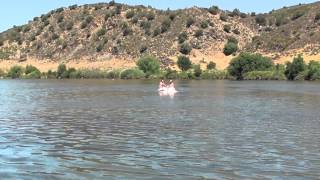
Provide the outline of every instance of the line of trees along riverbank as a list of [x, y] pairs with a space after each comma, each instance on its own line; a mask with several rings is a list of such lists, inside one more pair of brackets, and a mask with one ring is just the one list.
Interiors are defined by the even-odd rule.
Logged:
[[150, 56], [144, 56], [137, 61], [137, 68], [119, 70], [83, 69], [68, 68], [65, 64], [61, 64], [58, 66], [56, 71], [49, 70], [48, 72], [42, 72], [32, 65], [27, 65], [26, 67], [18, 66], [12, 66], [7, 72], [0, 69], [0, 78], [10, 78], [14, 79], [18, 78], [27, 79], [80, 79], [146, 79], [211, 79], [252, 80], [320, 80], [320, 63], [315, 61], [310, 61], [307, 65], [304, 61], [302, 56], [295, 57], [292, 62], [288, 62], [284, 65], [277, 64], [275, 65], [270, 58], [258, 54], [246, 53], [241, 53], [240, 55], [232, 59], [227, 70], [217, 70], [215, 62], [208, 62], [206, 69], [201, 69], [200, 64], [192, 64], [191, 60], [186, 56], [179, 56], [178, 58], [177, 65], [181, 71], [177, 71], [169, 68], [165, 69], [161, 69], [159, 60], [157, 58]]

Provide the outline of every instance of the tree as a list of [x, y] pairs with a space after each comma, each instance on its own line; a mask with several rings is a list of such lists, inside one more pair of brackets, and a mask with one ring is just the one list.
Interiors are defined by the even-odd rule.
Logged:
[[245, 73], [253, 71], [264, 71], [270, 69], [272, 66], [273, 68], [273, 63], [271, 59], [267, 57], [263, 57], [262, 55], [258, 54], [245, 53], [241, 53], [238, 57], [232, 59], [230, 63], [228, 68], [228, 72], [233, 76], [237, 78], [238, 80], [242, 80]]
[[23, 74], [23, 68], [20, 66], [14, 65], [16, 66], [12, 66], [8, 72], [8, 77], [12, 78], [13, 79], [20, 78]]
[[163, 33], [169, 30], [169, 29], [171, 25], [171, 19], [167, 18], [162, 22], [161, 27], [161, 33]]
[[192, 46], [188, 43], [184, 42], [186, 43], [181, 44], [180, 47], [180, 52], [183, 54], [187, 55], [191, 52], [192, 48]]
[[58, 66], [57, 73], [57, 78], [64, 78], [64, 76], [67, 71], [66, 65], [65, 64], [61, 64]]
[[131, 10], [126, 13], [126, 17], [127, 19], [131, 19], [135, 14], [134, 10]]
[[231, 26], [229, 25], [224, 25], [224, 31], [228, 33], [230, 33], [231, 30]]
[[192, 64], [189, 58], [185, 56], [179, 56], [178, 59], [177, 64], [179, 68], [183, 71], [188, 71], [186, 70], [190, 69]]
[[137, 61], [137, 65], [139, 69], [143, 71], [148, 76], [150, 75], [159, 73], [160, 67], [160, 63], [158, 59], [154, 57], [148, 55], [141, 58]]
[[188, 36], [187, 32], [183, 31], [185, 32], [181, 32], [183, 33], [179, 34], [178, 39], [179, 44], [181, 44], [185, 42], [187, 39], [188, 41]]
[[218, 14], [219, 10], [219, 7], [217, 6], [211, 6], [208, 10], [210, 13], [214, 15]]
[[257, 24], [262, 25], [260, 26], [265, 26], [267, 22], [266, 17], [264, 15], [260, 14], [258, 15], [257, 15], [255, 19]]
[[226, 56], [228, 56], [234, 53], [238, 50], [238, 45], [233, 42], [227, 42], [224, 47], [223, 52]]
[[188, 28], [192, 26], [195, 22], [194, 18], [190, 17], [188, 17], [186, 24], [187, 29]]
[[320, 78], [320, 63], [315, 61], [310, 61], [308, 65], [308, 72], [306, 78], [306, 80], [319, 80]]
[[217, 68], [216, 67], [216, 63], [215, 63], [211, 61], [210, 61], [208, 65], [207, 64], [207, 69], [210, 70]]
[[302, 56], [300, 54], [299, 56], [294, 58], [292, 62], [288, 62], [286, 63], [286, 67], [285, 74], [288, 80], [294, 80], [298, 75], [300, 73], [304, 71], [305, 71], [306, 67], [306, 65]]
[[194, 65], [193, 70], [194, 68], [194, 76], [196, 77], [200, 77], [202, 73], [201, 67], [198, 63], [198, 65]]

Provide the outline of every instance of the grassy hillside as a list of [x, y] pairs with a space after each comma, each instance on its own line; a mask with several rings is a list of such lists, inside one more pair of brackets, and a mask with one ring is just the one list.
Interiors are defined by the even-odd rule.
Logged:
[[288, 50], [303, 48], [306, 53], [317, 54], [319, 50], [320, 35], [319, 31], [320, 17], [320, 4], [317, 3], [284, 8], [265, 14], [245, 14], [236, 9], [232, 12], [220, 10], [216, 7], [204, 8], [192, 8], [172, 11], [168, 10], [164, 11], [142, 6], [129, 6], [112, 1], [108, 3], [103, 3], [79, 6], [75, 5], [54, 10], [46, 14], [34, 18], [28, 24], [21, 26], [16, 26], [0, 34], [0, 59], [24, 61], [28, 59], [62, 61], [86, 59], [92, 61], [106, 61], [114, 58], [134, 60], [146, 53], [158, 57], [165, 66], [170, 65], [173, 57], [183, 54], [196, 56], [198, 53], [209, 56], [214, 52], [224, 52], [228, 57], [243, 51], [255, 51], [278, 54], [285, 54]]

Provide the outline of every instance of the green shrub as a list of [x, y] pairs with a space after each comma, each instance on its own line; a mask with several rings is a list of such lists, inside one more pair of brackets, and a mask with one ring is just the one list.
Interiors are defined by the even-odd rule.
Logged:
[[180, 45], [181, 44], [185, 42], [187, 39], [188, 41], [188, 36], [187, 32], [183, 31], [185, 32], [180, 33], [178, 37], [178, 41]]
[[172, 21], [175, 19], [176, 15], [176, 13], [175, 12], [171, 12], [169, 15], [169, 19]]
[[318, 12], [315, 17], [315, 21], [319, 21], [320, 19], [320, 12]]
[[306, 78], [306, 80], [320, 80], [320, 63], [315, 61], [310, 61], [308, 65], [308, 72]]
[[228, 72], [237, 79], [240, 80], [242, 80], [245, 74], [252, 71], [265, 71], [270, 69], [273, 67], [273, 63], [271, 59], [263, 56], [259, 54], [242, 53], [237, 57], [232, 59], [230, 63], [228, 68]]
[[75, 4], [68, 7], [70, 10], [73, 10], [77, 8], [78, 6], [79, 5]]
[[228, 33], [232, 32], [231, 31], [231, 26], [229, 25], [224, 25], [224, 31]]
[[231, 31], [233, 32], [233, 33], [237, 35], [240, 35], [240, 33], [239, 29], [235, 29]]
[[31, 29], [30, 25], [27, 25], [23, 26], [23, 33], [29, 32]]
[[111, 49], [112, 55], [116, 55], [120, 52], [119, 51], [118, 47], [117, 48], [116, 46], [112, 47], [112, 51]]
[[268, 71], [253, 71], [245, 73], [243, 79], [246, 80], [286, 80], [286, 78], [283, 72], [279, 71], [270, 70]]
[[177, 78], [185, 80], [190, 79], [194, 79], [195, 77], [192, 71], [188, 70], [190, 71], [181, 71], [181, 72], [177, 74]]
[[26, 76], [25, 74], [24, 78], [29, 79], [40, 79], [41, 77], [41, 73], [38, 69], [38, 71], [33, 71], [27, 74], [26, 72]]
[[0, 78], [6, 77], [7, 75], [4, 70], [0, 69]]
[[238, 16], [238, 18], [241, 14], [240, 10], [236, 8], [232, 11], [231, 16], [233, 17]]
[[218, 14], [219, 10], [219, 7], [217, 6], [211, 6], [208, 10], [210, 13], [214, 15]]
[[147, 21], [143, 21], [140, 23], [140, 27], [142, 27], [145, 31], [150, 29], [151, 27], [151, 23]]
[[235, 37], [231, 36], [229, 37], [228, 38], [228, 42], [231, 43], [238, 44], [238, 41]]
[[147, 21], [151, 21], [155, 19], [155, 14], [152, 12], [148, 12], [146, 15], [146, 18], [149, 20]]
[[228, 21], [228, 17], [225, 13], [221, 13], [220, 16], [220, 20], [226, 22]]
[[136, 17], [133, 17], [131, 21], [133, 24], [137, 24], [139, 20], [138, 17], [134, 16]]
[[208, 28], [208, 21], [201, 21], [200, 23], [200, 27], [204, 29]]
[[142, 45], [139, 50], [139, 51], [141, 54], [146, 52], [148, 48], [146, 45]]
[[120, 13], [121, 15], [122, 5], [121, 4], [116, 4], [115, 13], [119, 15]]
[[27, 65], [25, 69], [25, 74], [29, 74], [36, 71], [40, 73], [39, 69], [38, 69], [34, 66], [30, 65]]
[[107, 72], [107, 74], [106, 78], [113, 79], [121, 78], [120, 77], [120, 75], [121, 71], [119, 70], [111, 70]]
[[224, 47], [223, 52], [226, 56], [228, 56], [236, 52], [237, 52], [238, 48], [238, 45], [233, 42], [227, 42]]
[[8, 77], [14, 79], [19, 78], [23, 75], [24, 71], [24, 70], [21, 66], [15, 65], [16, 66], [12, 66], [8, 72], [7, 75]]
[[201, 66], [198, 64], [199, 65], [194, 65], [193, 70], [194, 68], [194, 76], [198, 78], [201, 76], [202, 72]]
[[59, 8], [54, 11], [57, 13], [59, 13], [64, 11], [64, 8], [62, 7]]
[[59, 15], [57, 18], [57, 23], [62, 23], [64, 19], [64, 16], [63, 15]]
[[266, 17], [262, 14], [258, 14], [260, 15], [257, 15], [255, 19], [257, 24], [263, 26], [265, 26], [267, 22]]
[[295, 20], [303, 16], [305, 13], [304, 11], [299, 11], [295, 12], [291, 18], [291, 20]]
[[97, 31], [96, 34], [98, 37], [102, 36], [106, 34], [106, 29], [107, 28], [103, 27]]
[[213, 69], [211, 70], [207, 70], [202, 72], [201, 77], [201, 79], [206, 79], [217, 80], [228, 79], [228, 72], [224, 70], [223, 71], [215, 70], [217, 69]]
[[143, 71], [138, 69], [127, 69], [125, 70], [120, 73], [120, 78], [123, 79], [141, 79], [145, 77], [145, 75]]
[[188, 43], [184, 42], [186, 43], [184, 43], [180, 45], [180, 50], [179, 51], [183, 54], [187, 55], [190, 54], [191, 50], [192, 50], [192, 46]]
[[66, 78], [64, 76], [66, 75], [67, 69], [66, 65], [64, 64], [59, 64], [57, 71], [57, 78]]
[[186, 27], [188, 28], [192, 26], [195, 22], [194, 18], [192, 17], [188, 17], [186, 23]]
[[144, 72], [147, 76], [149, 76], [153, 74], [158, 74], [160, 69], [160, 61], [154, 57], [150, 56], [146, 56], [141, 58], [137, 61], [137, 64], [138, 68]]
[[203, 36], [203, 30], [202, 29], [198, 29], [197, 31], [196, 29], [194, 36], [198, 38], [202, 36]]
[[96, 48], [96, 52], [101, 52], [102, 51], [104, 47], [104, 43], [101, 43], [101, 42], [97, 44]]
[[70, 21], [66, 23], [65, 28], [65, 29], [69, 31], [72, 30], [74, 23], [71, 21]]
[[123, 36], [127, 36], [132, 34], [133, 32], [133, 30], [129, 27], [125, 28], [123, 30]]
[[171, 25], [171, 20], [168, 18], [164, 20], [161, 25], [161, 33], [167, 32], [169, 29]]
[[134, 17], [135, 13], [134, 10], [128, 10], [130, 11], [126, 12], [126, 18], [128, 19], [132, 19], [130, 18]]
[[161, 32], [161, 30], [158, 26], [153, 32], [153, 37], [154, 37], [158, 36]]
[[175, 70], [173, 70], [169, 68], [165, 70], [167, 71], [164, 72], [164, 77], [167, 79], [174, 79], [178, 78], [178, 72]]
[[286, 63], [286, 67], [285, 74], [288, 80], [295, 80], [295, 79], [298, 75], [300, 73], [304, 71], [305, 71], [306, 67], [306, 65], [302, 56], [300, 54], [299, 56], [294, 58], [292, 62], [288, 62]]
[[208, 65], [207, 66], [207, 70], [211, 70], [216, 68], [216, 63], [215, 63], [211, 61], [210, 61]]
[[178, 59], [177, 64], [179, 68], [183, 71], [186, 71], [190, 69], [192, 64], [189, 58], [185, 56], [179, 56]]
[[240, 17], [242, 18], [246, 18], [247, 16], [247, 14], [245, 13], [240, 13]]

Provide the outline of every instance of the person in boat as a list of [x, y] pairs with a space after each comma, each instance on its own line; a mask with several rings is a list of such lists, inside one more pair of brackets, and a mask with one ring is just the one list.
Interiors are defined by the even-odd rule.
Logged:
[[163, 90], [162, 89], [167, 87], [167, 86], [164, 81], [165, 80], [161, 80], [159, 84], [159, 90]]
[[168, 89], [169, 91], [174, 92], [176, 91], [175, 86], [173, 80], [170, 80], [169, 82]]

